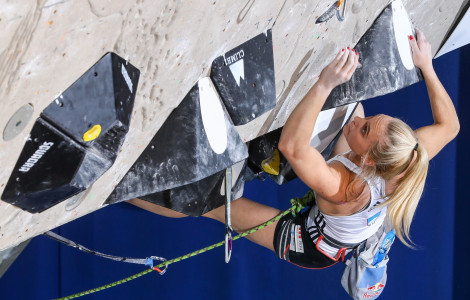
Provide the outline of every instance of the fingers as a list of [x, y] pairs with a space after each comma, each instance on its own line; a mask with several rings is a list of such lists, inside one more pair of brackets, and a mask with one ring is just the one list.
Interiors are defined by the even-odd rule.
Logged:
[[[348, 60], [348, 61], [344, 66], [344, 70], [343, 70], [346, 75], [349, 73], [356, 63], [356, 57], [358, 56], [354, 50], [353, 48], [349, 53]], [[346, 78], [349, 79], [349, 78], [350, 77]]]
[[416, 53], [418, 51], [418, 47], [417, 43], [415, 39], [411, 34], [409, 37], [410, 48], [411, 47], [413, 53]]
[[355, 55], [350, 55], [354, 57], [354, 61], [353, 65], [347, 72], [347, 80], [349, 80], [352, 76], [359, 64], [359, 55], [356, 51]]
[[342, 51], [340, 51], [332, 62], [335, 65], [339, 64], [338, 63], [341, 59], [345, 52], [343, 48]]
[[335, 67], [337, 73], [342, 67], [343, 67], [346, 62], [348, 58], [349, 48], [348, 46], [348, 49], [343, 51], [341, 51], [341, 56], [337, 63]]
[[416, 33], [418, 42], [421, 41], [426, 41], [426, 39], [423, 32], [416, 28], [415, 29]]

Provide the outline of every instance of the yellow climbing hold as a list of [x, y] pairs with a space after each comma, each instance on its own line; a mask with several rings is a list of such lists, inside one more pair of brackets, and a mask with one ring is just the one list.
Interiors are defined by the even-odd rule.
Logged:
[[274, 154], [270, 157], [262, 161], [262, 168], [266, 173], [274, 175], [279, 175], [280, 159], [279, 151], [275, 148]]
[[83, 135], [83, 139], [86, 143], [87, 142], [91, 141], [95, 139], [100, 135], [101, 131], [101, 126], [98, 124], [94, 126]]

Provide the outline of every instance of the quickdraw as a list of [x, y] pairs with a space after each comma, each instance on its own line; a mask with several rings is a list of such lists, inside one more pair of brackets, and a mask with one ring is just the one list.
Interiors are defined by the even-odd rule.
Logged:
[[345, 17], [346, 5], [346, 0], [339, 0], [338, 3], [337, 8], [336, 15], [339, 21], [343, 21]]

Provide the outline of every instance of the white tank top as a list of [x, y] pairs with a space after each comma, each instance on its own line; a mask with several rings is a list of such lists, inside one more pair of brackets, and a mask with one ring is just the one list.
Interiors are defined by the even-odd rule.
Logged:
[[[310, 234], [314, 242], [316, 242], [320, 234], [313, 218], [316, 218], [317, 223], [325, 235], [343, 243], [350, 244], [355, 244], [359, 243], [373, 235], [382, 224], [386, 216], [387, 206], [382, 206], [378, 207], [378, 205], [388, 199], [385, 192], [385, 181], [378, 176], [372, 179], [366, 180], [370, 190], [370, 203], [360, 211], [348, 216], [330, 216], [319, 211], [318, 206], [313, 206], [309, 213], [307, 221], [307, 230]], [[328, 163], [335, 160], [341, 162], [347, 169], [359, 175], [362, 169], [345, 157], [338, 155], [328, 161]], [[318, 246], [329, 255], [333, 257], [337, 256], [338, 248], [329, 245], [325, 242], [321, 241]]]

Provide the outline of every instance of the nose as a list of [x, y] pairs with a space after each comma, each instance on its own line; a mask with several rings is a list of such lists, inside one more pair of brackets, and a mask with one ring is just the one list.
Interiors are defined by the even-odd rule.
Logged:
[[358, 125], [362, 122], [363, 118], [356, 116], [355, 115], [353, 122], [356, 124], [354, 125]]
[[362, 120], [362, 118], [358, 116], [355, 116], [354, 118], [355, 122], [357, 120]]

